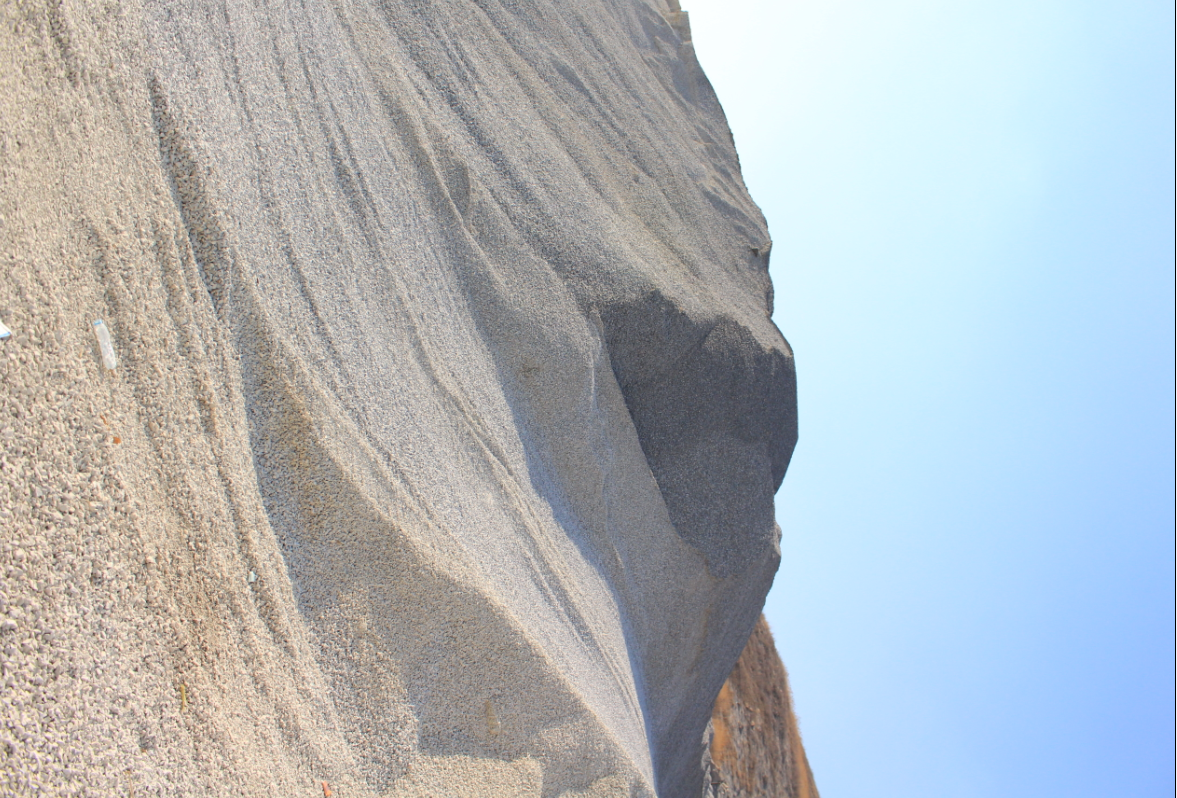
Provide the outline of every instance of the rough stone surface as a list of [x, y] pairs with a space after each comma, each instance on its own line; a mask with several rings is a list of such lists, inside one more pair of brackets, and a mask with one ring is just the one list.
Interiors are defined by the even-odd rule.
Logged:
[[[373, 795], [698, 796], [702, 735], [713, 701], [753, 626], [780, 557], [771, 506], [796, 437], [792, 354], [771, 321], [767, 229], [744, 187], [721, 108], [693, 56], [685, 14], [656, 0], [154, 0], [14, 0], [0, 4], [0, 320], [14, 331], [0, 351], [0, 793], [19, 795]], [[111, 330], [120, 365], [104, 369], [91, 323], [101, 317]]]

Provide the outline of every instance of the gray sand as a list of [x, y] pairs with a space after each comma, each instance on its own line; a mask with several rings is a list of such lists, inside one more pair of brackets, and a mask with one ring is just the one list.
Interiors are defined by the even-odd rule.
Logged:
[[[713, 700], [754, 624], [780, 558], [771, 505], [796, 437], [792, 352], [772, 324], [766, 225], [744, 188], [724, 116], [692, 53], [685, 15], [654, 0], [446, 0], [200, 1], [21, 0], [0, 4], [0, 320], [14, 331], [0, 348], [0, 794], [290, 796], [404, 796], [697, 796], [703, 735]], [[120, 365], [104, 369], [91, 325], [99, 318], [110, 328]]]

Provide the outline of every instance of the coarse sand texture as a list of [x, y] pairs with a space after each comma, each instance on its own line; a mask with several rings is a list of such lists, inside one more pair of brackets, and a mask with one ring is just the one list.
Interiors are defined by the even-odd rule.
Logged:
[[772, 505], [797, 437], [792, 352], [772, 323], [766, 223], [745, 189], [724, 115], [693, 54], [685, 13], [658, 0], [8, 0], [0, 4], [0, 323], [0, 463], [0, 796], [522, 796], [695, 798], [703, 788], [704, 737], [714, 700], [753, 629], [780, 558]]

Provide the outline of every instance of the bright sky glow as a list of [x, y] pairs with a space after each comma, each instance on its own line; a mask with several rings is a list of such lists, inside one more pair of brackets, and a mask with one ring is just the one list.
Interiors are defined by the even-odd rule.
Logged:
[[688, 0], [696, 50], [728, 114], [749, 186], [772, 231], [777, 323], [796, 350], [802, 437], [778, 500], [784, 561], [766, 610], [793, 682], [803, 733], [823, 798], [1114, 798], [1169, 798], [1174, 792], [1174, 305], [1173, 6], [1169, 2], [913, 0]]

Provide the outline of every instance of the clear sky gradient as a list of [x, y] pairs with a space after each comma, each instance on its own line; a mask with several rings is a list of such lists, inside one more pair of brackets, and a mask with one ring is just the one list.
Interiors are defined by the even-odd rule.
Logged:
[[1174, 791], [1174, 251], [1173, 4], [1166, 2], [867, 0], [685, 0], [697, 52], [728, 114], [750, 191], [769, 219], [777, 323], [797, 352], [801, 438], [777, 503], [784, 560], [766, 610], [793, 683], [802, 731], [823, 798], [1170, 798]]

